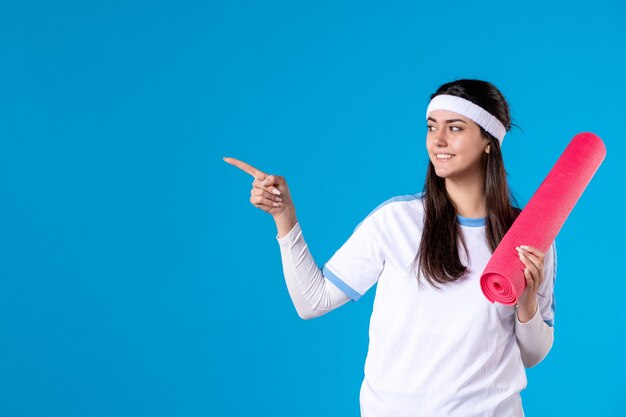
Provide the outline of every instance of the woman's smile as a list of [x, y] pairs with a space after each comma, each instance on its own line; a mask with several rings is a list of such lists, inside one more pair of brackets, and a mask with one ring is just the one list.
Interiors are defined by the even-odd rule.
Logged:
[[443, 153], [437, 153], [436, 155], [435, 153], [436, 160], [439, 162], [447, 162], [452, 159], [455, 155], [451, 154]]

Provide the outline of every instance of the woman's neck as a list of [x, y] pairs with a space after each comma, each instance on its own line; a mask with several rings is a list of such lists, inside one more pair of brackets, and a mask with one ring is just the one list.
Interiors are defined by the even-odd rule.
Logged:
[[484, 181], [478, 178], [461, 180], [446, 178], [445, 183], [448, 194], [459, 215], [464, 217], [473, 218], [479, 218], [486, 217], [486, 210], [484, 185]]

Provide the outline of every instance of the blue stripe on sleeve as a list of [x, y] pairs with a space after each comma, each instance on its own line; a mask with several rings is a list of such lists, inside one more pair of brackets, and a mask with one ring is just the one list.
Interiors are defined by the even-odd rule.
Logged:
[[553, 281], [553, 296], [551, 308], [554, 315], [555, 312], [556, 304], [555, 294], [555, 290], [557, 269], [557, 259], [556, 242], [554, 242], [554, 246], [553, 250], [554, 256], [554, 260]]
[[349, 297], [354, 301], [358, 301], [362, 295], [357, 292], [344, 282], [336, 275], [324, 266], [323, 269], [323, 275], [330, 281], [335, 285]]
[[[554, 264], [552, 280], [553, 280], [552, 297], [551, 309], [553, 317], [554, 317], [555, 313], [556, 302], [555, 295], [555, 288], [557, 268], [557, 258], [556, 247], [556, 243], [554, 240], [553, 245], [554, 245], [553, 250]], [[552, 320], [545, 320], [546, 324], [547, 324], [551, 327], [555, 326], [554, 325], [554, 321]]]

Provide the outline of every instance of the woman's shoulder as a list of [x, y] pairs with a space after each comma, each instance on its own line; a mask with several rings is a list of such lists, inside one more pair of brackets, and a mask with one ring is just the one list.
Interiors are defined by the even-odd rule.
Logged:
[[423, 208], [421, 203], [423, 195], [422, 191], [414, 194], [409, 194], [397, 195], [386, 199], [377, 205], [374, 209], [370, 211], [366, 218], [373, 216], [381, 216], [389, 213], [407, 209], [410, 210], [415, 210], [415, 207]]
[[382, 202], [375, 210], [382, 207], [395, 202], [412, 202], [416, 200], [421, 200], [423, 196], [423, 192], [417, 192], [419, 193], [412, 194], [408, 194], [395, 196], [387, 199]]
[[414, 203], [422, 200], [423, 195], [422, 191], [417, 193], [413, 194], [398, 195], [385, 200], [376, 207], [372, 212], [376, 212], [384, 207], [394, 205], [394, 203]]
[[386, 223], [389, 218], [397, 217], [398, 214], [407, 213], [412, 216], [417, 212], [423, 213], [422, 198], [422, 193], [419, 192], [414, 194], [408, 194], [398, 195], [385, 199], [367, 214], [356, 227], [355, 230], [364, 224], [366, 224], [370, 227], [376, 227]]

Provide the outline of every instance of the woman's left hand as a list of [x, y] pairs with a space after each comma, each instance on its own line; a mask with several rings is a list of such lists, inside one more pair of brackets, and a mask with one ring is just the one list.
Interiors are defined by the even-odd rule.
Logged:
[[516, 248], [520, 258], [525, 267], [524, 274], [526, 281], [526, 288], [518, 299], [518, 317], [521, 322], [527, 322], [533, 317], [538, 307], [537, 302], [537, 292], [544, 278], [543, 265], [545, 253], [534, 247], [528, 246], [520, 246]]

